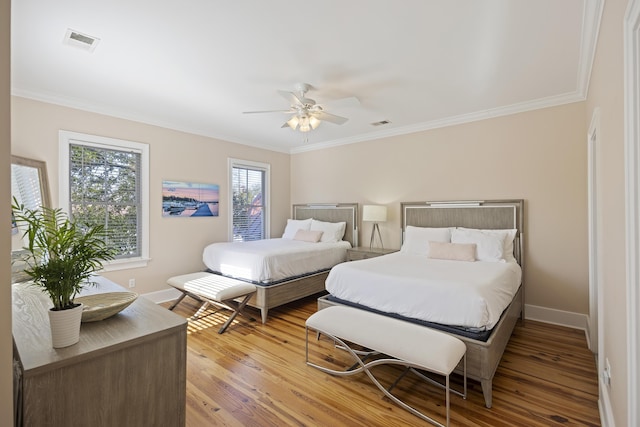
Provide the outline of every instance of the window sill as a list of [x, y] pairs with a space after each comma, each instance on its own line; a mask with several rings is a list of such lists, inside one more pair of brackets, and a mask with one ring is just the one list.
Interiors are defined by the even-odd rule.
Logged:
[[137, 258], [132, 258], [112, 261], [103, 264], [103, 271], [107, 272], [127, 269], [138, 268], [146, 267], [151, 258], [145, 258], [139, 257]]

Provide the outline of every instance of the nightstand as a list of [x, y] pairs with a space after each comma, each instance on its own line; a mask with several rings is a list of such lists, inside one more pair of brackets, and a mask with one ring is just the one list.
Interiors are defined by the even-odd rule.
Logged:
[[396, 249], [372, 248], [366, 247], [355, 247], [347, 250], [347, 260], [350, 261], [366, 259], [388, 254], [399, 251]]

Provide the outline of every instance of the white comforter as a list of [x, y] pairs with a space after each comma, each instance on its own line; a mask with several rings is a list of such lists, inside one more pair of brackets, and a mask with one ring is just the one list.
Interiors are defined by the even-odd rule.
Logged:
[[330, 268], [346, 260], [346, 250], [351, 247], [349, 242], [343, 241], [335, 243], [327, 242], [314, 243], [278, 238], [244, 242], [226, 242], [209, 244], [203, 251], [203, 262], [210, 270], [233, 277], [240, 278], [256, 282], [268, 283], [317, 271]]
[[517, 291], [521, 282], [521, 268], [516, 262], [469, 262], [429, 259], [425, 257], [399, 252], [365, 260], [342, 263], [332, 269], [326, 281], [326, 289], [335, 297], [382, 311], [432, 322], [482, 330], [493, 328]]

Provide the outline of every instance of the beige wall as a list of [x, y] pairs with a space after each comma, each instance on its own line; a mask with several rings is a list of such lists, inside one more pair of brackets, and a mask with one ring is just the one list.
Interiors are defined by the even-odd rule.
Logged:
[[[12, 359], [11, 304], [10, 271], [10, 241], [9, 212], [6, 208], [0, 214], [0, 239], [0, 259], [6, 260], [0, 264], [0, 281], [6, 285], [0, 287], [0, 392], [0, 418], [8, 425], [13, 425], [13, 402]], [[0, 199], [5, 200], [5, 207], [10, 204], [10, 99], [10, 4], [10, 0], [0, 0]]]
[[[147, 268], [134, 269], [105, 273], [108, 278], [126, 286], [130, 277], [136, 280], [135, 292], [144, 293], [165, 289], [167, 278], [173, 275], [202, 270], [204, 266], [201, 260], [203, 247], [210, 242], [227, 240], [228, 224], [228, 157], [267, 163], [271, 164], [271, 230], [274, 235], [281, 234], [291, 211], [289, 189], [289, 155], [170, 130], [163, 128], [35, 101], [18, 97], [12, 97], [12, 154], [46, 161], [50, 183], [53, 205], [58, 206], [58, 133], [60, 129], [146, 143], [150, 145], [150, 255], [152, 259]], [[161, 213], [161, 184], [163, 179], [220, 184], [220, 217], [180, 218], [162, 218]]]
[[[291, 155], [291, 202], [351, 202], [383, 204], [388, 206], [389, 220], [381, 226], [385, 246], [398, 248], [400, 244], [400, 202], [428, 200], [466, 200], [520, 198], [525, 199], [526, 304], [588, 314], [586, 128], [583, 102], [568, 105], [401, 136]], [[370, 235], [370, 224], [365, 223], [360, 233], [361, 243], [366, 243]]]
[[622, 23], [627, 0], [606, 0], [590, 84], [586, 113], [587, 120], [591, 120], [595, 107], [600, 109], [600, 124], [597, 141], [598, 196], [599, 202], [598, 211], [600, 231], [599, 247], [602, 282], [602, 299], [604, 310], [600, 313], [604, 326], [604, 333], [600, 338], [605, 348], [600, 357], [609, 359], [612, 370], [611, 386], [609, 393], [612, 411], [617, 426], [625, 426], [627, 417], [627, 319], [626, 304], [625, 225], [624, 130], [623, 47]]
[[[151, 262], [147, 268], [107, 273], [108, 278], [125, 285], [131, 277], [136, 279], [136, 291], [143, 293], [164, 289], [166, 278], [179, 273], [202, 269], [201, 250], [209, 242], [227, 240], [227, 158], [232, 157], [270, 163], [272, 167], [272, 232], [274, 236], [282, 232], [286, 218], [290, 216], [290, 203], [333, 202], [381, 203], [389, 206], [389, 221], [381, 226], [386, 247], [400, 247], [399, 203], [403, 201], [469, 199], [524, 198], [525, 206], [527, 304], [579, 313], [588, 313], [586, 185], [586, 122], [583, 102], [413, 134], [292, 155], [263, 150], [17, 97], [12, 97], [12, 153], [18, 155], [47, 161], [53, 201], [57, 206], [58, 190], [58, 133], [60, 129], [149, 143], [151, 150]], [[221, 190], [221, 212], [218, 218], [162, 218], [160, 212], [162, 179], [219, 183]], [[360, 232], [361, 243], [369, 237], [369, 223]]]

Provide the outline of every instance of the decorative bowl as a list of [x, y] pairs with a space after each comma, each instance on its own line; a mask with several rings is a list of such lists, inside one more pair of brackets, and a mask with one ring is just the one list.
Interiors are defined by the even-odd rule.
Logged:
[[75, 302], [84, 304], [82, 316], [82, 322], [90, 322], [104, 320], [118, 313], [135, 301], [139, 295], [131, 292], [109, 292], [78, 297], [74, 299]]

